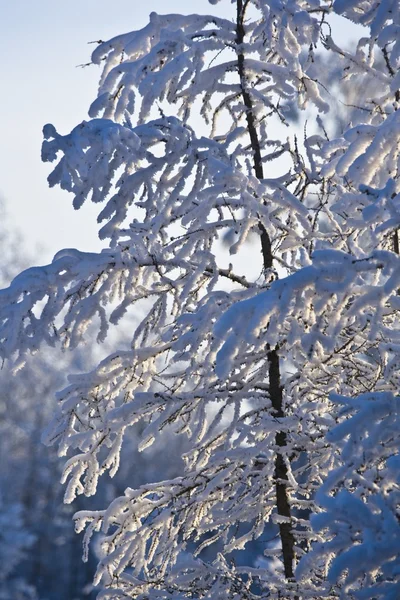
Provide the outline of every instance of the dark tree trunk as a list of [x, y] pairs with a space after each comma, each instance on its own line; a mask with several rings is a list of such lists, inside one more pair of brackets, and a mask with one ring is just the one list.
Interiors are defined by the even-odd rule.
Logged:
[[[287, 438], [286, 433], [282, 431], [277, 433], [275, 439], [278, 450], [275, 462], [275, 478], [277, 511], [280, 516], [285, 517], [286, 522], [279, 524], [279, 529], [282, 547], [284, 571], [286, 579], [293, 579], [294, 549], [294, 540], [291, 523], [291, 511], [287, 487], [288, 478], [287, 467], [280, 449], [286, 448]], [[261, 151], [254, 115], [251, 96], [246, 85], [245, 58], [241, 48], [245, 37], [244, 18], [248, 0], [237, 0], [236, 42], [238, 49], [238, 67], [243, 101], [246, 108], [247, 125], [254, 159], [254, 169], [256, 177], [260, 180], [264, 178]], [[268, 348], [267, 353], [269, 364], [269, 394], [277, 418], [285, 417], [283, 403], [283, 388], [281, 383], [279, 355], [277, 349]], [[271, 241], [265, 226], [261, 222], [259, 225], [264, 269], [273, 268], [273, 259]]]

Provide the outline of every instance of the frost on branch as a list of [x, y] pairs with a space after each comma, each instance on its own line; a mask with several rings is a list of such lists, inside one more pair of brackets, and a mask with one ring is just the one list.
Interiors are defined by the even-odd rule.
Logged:
[[96, 119], [89, 122], [83, 122], [79, 125], [67, 136], [60, 136], [52, 125], [46, 125], [43, 129], [44, 140], [42, 148], [42, 160], [46, 162], [56, 160], [58, 153], [62, 152], [63, 156], [48, 179], [50, 187], [58, 184], [62, 188], [74, 194], [73, 204], [75, 209], [79, 209], [90, 193], [92, 202], [101, 202], [110, 192], [116, 171], [123, 165], [129, 164], [140, 145], [140, 140], [131, 129], [103, 119]]
[[[99, 204], [100, 237], [110, 243], [100, 254], [61, 250], [50, 265], [28, 269], [0, 293], [0, 348], [4, 358], [37, 350], [42, 342], [74, 347], [94, 334], [102, 343], [116, 325], [130, 336], [87, 372], [70, 375], [67, 387], [58, 393], [59, 410], [44, 437], [65, 457], [66, 501], [95, 494], [99, 478], [107, 472], [112, 478], [120, 466], [126, 432], [133, 428], [140, 432], [139, 450], [144, 452], [166, 432], [185, 436], [188, 444], [180, 476], [129, 487], [104, 510], [76, 513], [77, 530], [85, 530], [85, 557], [93, 534], [103, 535], [96, 581], [102, 588], [99, 598], [211, 598], [239, 600], [339, 598], [345, 588], [349, 598], [368, 598], [394, 583], [392, 554], [378, 565], [370, 548], [371, 568], [364, 577], [342, 564], [372, 536], [365, 524], [387, 531], [393, 512], [384, 512], [385, 491], [376, 492], [381, 480], [390, 481], [397, 455], [365, 454], [360, 437], [363, 426], [369, 440], [379, 433], [366, 428], [390, 418], [399, 384], [399, 314], [400, 264], [398, 236], [399, 110], [395, 12], [391, 3], [351, 2], [237, 0], [229, 17], [151, 14], [148, 26], [99, 44], [91, 59], [104, 67], [98, 95], [90, 110], [90, 118], [63, 136], [47, 124], [42, 158], [56, 163], [48, 182], [72, 192], [76, 209], [87, 199]], [[338, 75], [366, 91], [340, 118], [354, 121], [330, 139], [321, 114], [335, 104], [333, 83], [321, 74], [333, 55]], [[339, 47], [331, 11], [370, 27], [353, 50]], [[308, 110], [307, 119], [316, 121], [315, 130], [304, 119], [300, 130], [291, 125], [289, 105]], [[357, 508], [360, 526], [356, 536], [345, 531], [347, 505]], [[373, 402], [380, 409], [378, 421], [363, 420]], [[351, 456], [346, 448], [347, 425], [356, 431]], [[353, 403], [355, 414], [346, 422], [340, 403]], [[361, 489], [366, 466], [371, 487]], [[360, 470], [353, 458], [367, 459]]]
[[330, 475], [317, 494], [316, 499], [323, 512], [313, 517], [311, 521], [314, 528], [322, 533], [321, 538], [309, 556], [304, 557], [298, 568], [299, 577], [306, 576], [313, 562], [324, 560], [330, 582], [341, 581], [344, 593], [359, 599], [376, 599], [395, 600], [400, 595], [400, 574], [399, 569], [400, 547], [400, 528], [398, 514], [400, 498], [400, 464], [398, 452], [400, 440], [400, 398], [389, 392], [370, 392], [351, 399], [333, 394], [330, 400], [342, 406], [343, 421], [327, 434], [327, 439], [340, 450], [340, 465]]
[[[98, 97], [90, 108], [90, 117], [100, 115], [121, 122], [132, 114], [136, 107], [136, 97], [140, 97], [139, 120], [144, 120], [156, 101], [179, 105], [181, 116], [187, 121], [196, 98], [202, 95], [202, 113], [206, 119], [214, 119], [225, 109], [234, 119], [235, 107], [240, 99], [240, 83], [232, 81], [230, 74], [239, 71], [235, 55], [236, 29], [234, 21], [206, 15], [158, 15], [152, 12], [148, 27], [112, 39], [99, 45], [91, 57], [95, 64], [105, 61]], [[329, 107], [321, 98], [316, 82], [308, 73], [313, 58], [303, 64], [301, 53], [305, 47], [311, 49], [317, 42], [321, 23], [312, 11], [318, 16], [318, 5], [322, 13], [328, 10], [326, 2], [299, 2], [288, 8], [280, 1], [275, 8], [264, 2], [259, 6], [259, 15], [247, 24], [246, 54], [249, 55], [246, 72], [254, 103], [254, 111], [258, 115], [266, 109], [278, 111], [273, 99], [277, 94], [286, 99], [297, 93], [304, 107], [309, 99], [324, 111]], [[223, 94], [216, 112], [211, 108], [210, 99], [215, 94]], [[214, 65], [207, 58], [211, 53], [222, 56]]]

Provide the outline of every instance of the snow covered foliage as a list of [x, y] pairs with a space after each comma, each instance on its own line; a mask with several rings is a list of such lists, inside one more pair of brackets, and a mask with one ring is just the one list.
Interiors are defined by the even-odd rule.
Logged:
[[[131, 468], [131, 462], [138, 462], [137, 433], [133, 428], [124, 439], [124, 462], [112, 481], [103, 480], [97, 491], [96, 499], [79, 498], [74, 507], [63, 504], [63, 487], [59, 484], [64, 460], [57, 457], [56, 448], [48, 448], [40, 443], [44, 428], [51, 418], [56, 405], [54, 391], [65, 385], [66, 374], [71, 370], [85, 369], [95, 358], [96, 345], [63, 354], [58, 350], [48, 349], [27, 358], [27, 364], [14, 377], [11, 364], [3, 363], [0, 373], [0, 600], [72, 600], [94, 600], [97, 594], [92, 585], [96, 564], [96, 557], [92, 555], [86, 564], [82, 564], [81, 557], [82, 540], [75, 533], [71, 523], [72, 514], [79, 508], [86, 509], [95, 504], [106, 505], [110, 499], [123, 493], [127, 479], [133, 486], [164, 477], [174, 477], [180, 470], [182, 452], [186, 450], [183, 436], [162, 436], [135, 468]], [[0, 268], [0, 280], [3, 287], [28, 261], [23, 249], [23, 243], [2, 210], [2, 227], [0, 233], [0, 245], [6, 264]], [[169, 444], [170, 453], [160, 456], [159, 448], [162, 443]]]
[[[342, 415], [352, 415], [343, 421], [327, 434], [327, 440], [340, 448], [340, 465], [329, 476], [316, 495], [317, 502], [325, 511], [311, 518], [314, 529], [325, 531], [321, 542], [316, 544], [311, 553], [303, 559], [298, 570], [298, 575], [308, 570], [313, 560], [326, 562], [329, 573], [328, 578], [332, 583], [341, 579], [344, 593], [348, 596], [362, 599], [381, 598], [387, 600], [396, 600], [400, 595], [399, 567], [400, 541], [400, 525], [398, 515], [400, 500], [400, 469], [398, 452], [400, 444], [399, 397], [389, 392], [369, 392], [354, 398], [349, 398], [332, 395], [330, 400], [343, 405]], [[327, 537], [325, 529], [330, 532]]]
[[[145, 451], [166, 432], [188, 438], [181, 474], [129, 488], [102, 510], [76, 513], [77, 531], [85, 530], [85, 558], [92, 535], [102, 531], [100, 558], [94, 583], [102, 588], [99, 599], [246, 599], [396, 598], [400, 581], [398, 537], [398, 404], [400, 332], [399, 179], [399, 11], [397, 2], [300, 0], [235, 0], [226, 4], [226, 16], [151, 14], [148, 26], [98, 44], [91, 61], [103, 67], [98, 96], [90, 108], [89, 119], [62, 136], [52, 124], [44, 127], [43, 160], [56, 163], [48, 181], [73, 193], [75, 209], [88, 200], [101, 204], [98, 220], [105, 247], [101, 253], [61, 250], [50, 265], [24, 270], [0, 295], [0, 355], [21, 368], [28, 353], [37, 351], [43, 342], [73, 349], [88, 339], [88, 330], [97, 327], [99, 343], [107, 340], [115, 326], [125, 331], [137, 320], [128, 344], [115, 349], [88, 373], [70, 375], [68, 386], [58, 394], [60, 409], [45, 436], [67, 458], [64, 473], [66, 503], [81, 495], [94, 496], [100, 476], [117, 474], [126, 433], [134, 424], [142, 430], [139, 450]], [[360, 90], [343, 131], [331, 140], [325, 126], [336, 106], [327, 74], [332, 56], [335, 70]], [[352, 48], [342, 48], [336, 30], [347, 21], [363, 25], [363, 36]], [[288, 126], [293, 103], [300, 109], [300, 127]]]

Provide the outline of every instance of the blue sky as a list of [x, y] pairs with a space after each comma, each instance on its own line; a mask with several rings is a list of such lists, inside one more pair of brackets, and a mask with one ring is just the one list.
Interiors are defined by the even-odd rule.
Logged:
[[58, 249], [66, 247], [77, 247], [83, 250], [100, 250], [95, 219], [96, 211], [89, 204], [77, 212], [72, 209], [70, 194], [57, 189], [49, 190], [46, 179], [52, 165], [40, 163], [42, 128], [45, 123], [53, 123], [60, 133], [67, 133], [87, 116], [88, 107], [95, 96], [100, 72], [99, 67], [77, 68], [77, 65], [88, 62], [92, 48], [87, 42], [99, 39], [106, 39], [123, 32], [140, 28], [146, 24], [150, 12], [212, 12], [222, 14], [228, 2], [212, 7], [204, 0], [150, 0], [146, 2], [133, 0], [72, 0], [63, 3], [51, 0], [15, 0], [3, 3], [0, 12], [0, 39], [2, 92], [0, 96], [0, 195], [5, 201], [10, 218], [19, 230], [28, 253], [35, 254], [38, 262], [49, 261]]

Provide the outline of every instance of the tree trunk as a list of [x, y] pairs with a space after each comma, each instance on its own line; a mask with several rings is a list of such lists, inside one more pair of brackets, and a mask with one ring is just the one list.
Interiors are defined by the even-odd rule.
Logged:
[[[285, 577], [293, 580], [294, 548], [294, 540], [291, 521], [291, 511], [287, 487], [288, 476], [287, 469], [281, 450], [286, 447], [287, 439], [286, 433], [282, 431], [277, 433], [275, 439], [278, 450], [275, 462], [275, 478], [277, 511], [280, 516], [285, 517], [286, 522], [279, 524], [279, 529], [282, 547], [284, 570]], [[245, 38], [244, 19], [248, 0], [237, 0], [237, 14], [236, 41], [238, 49], [238, 67], [242, 96], [246, 109], [247, 126], [254, 158], [254, 169], [256, 177], [261, 180], [264, 178], [260, 145], [254, 117], [252, 101], [246, 85], [245, 60], [241, 47]], [[268, 346], [267, 354], [269, 365], [269, 394], [277, 418], [285, 417], [283, 405], [283, 388], [281, 384], [279, 355], [276, 348], [271, 350]], [[270, 269], [273, 265], [273, 258], [270, 238], [264, 225], [260, 222], [259, 226], [264, 269]]]

